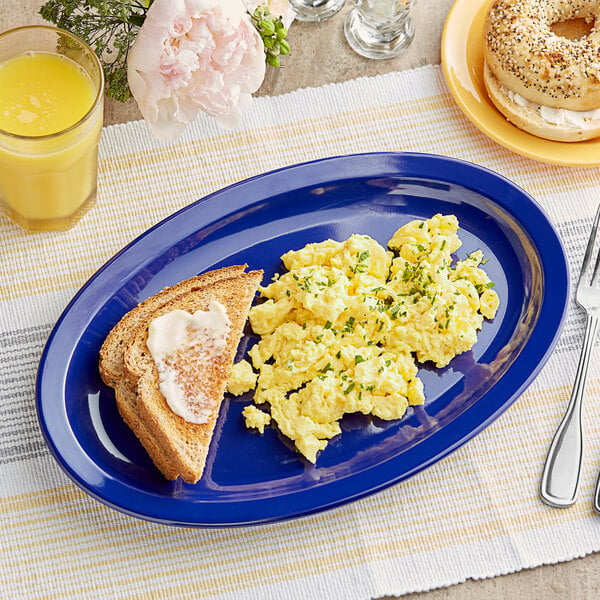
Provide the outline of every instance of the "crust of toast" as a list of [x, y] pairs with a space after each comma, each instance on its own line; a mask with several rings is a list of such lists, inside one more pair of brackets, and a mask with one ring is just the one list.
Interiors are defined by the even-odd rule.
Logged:
[[137, 409], [137, 400], [135, 387], [126, 378], [122, 378], [117, 384], [115, 388], [115, 395], [118, 411], [124, 421], [140, 441], [155, 465], [167, 479], [174, 480], [178, 478], [179, 474], [179, 469], [177, 463], [172, 460], [155, 439], [152, 433], [146, 426], [140, 416]]
[[99, 367], [101, 378], [106, 385], [116, 388], [123, 373], [123, 360], [126, 344], [133, 331], [149, 317], [159, 306], [172, 300], [181, 294], [198, 289], [222, 278], [226, 278], [236, 274], [243, 273], [247, 265], [235, 265], [201, 274], [164, 289], [143, 301], [123, 316], [119, 322], [112, 329], [101, 347]]
[[[263, 275], [262, 271], [244, 272], [245, 265], [229, 267], [209, 272], [165, 289], [144, 301], [125, 315], [109, 334], [102, 347], [100, 357], [100, 370], [103, 381], [115, 389], [115, 397], [120, 415], [140, 441], [157, 467], [167, 479], [173, 480], [179, 477], [189, 483], [196, 483], [202, 474], [228, 379], [251, 304]], [[160, 392], [158, 384], [158, 373], [146, 345], [149, 323], [156, 317], [178, 308], [191, 312], [206, 310], [213, 299], [224, 305], [231, 323], [226, 349], [212, 367], [210, 375], [202, 380], [203, 389], [216, 401], [216, 406], [208, 422], [200, 425], [187, 422], [173, 412]]]

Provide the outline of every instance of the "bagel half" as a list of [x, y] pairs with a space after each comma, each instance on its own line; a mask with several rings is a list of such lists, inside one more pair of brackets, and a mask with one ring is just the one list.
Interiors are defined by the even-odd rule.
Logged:
[[554, 124], [542, 118], [539, 105], [528, 103], [524, 105], [518, 103], [510, 97], [507, 90], [494, 75], [486, 62], [484, 66], [484, 82], [489, 97], [498, 110], [512, 123], [517, 127], [536, 136], [550, 140], [565, 142], [577, 142], [595, 138], [600, 136], [600, 119], [588, 122], [590, 126], [580, 127]]
[[[600, 107], [600, 0], [494, 0], [486, 16], [483, 33], [483, 47], [484, 59], [496, 77], [509, 89], [530, 101], [544, 106], [577, 111], [593, 110]], [[588, 33], [571, 40], [564, 31], [559, 35], [552, 29], [559, 23], [565, 24], [571, 19], [578, 19], [593, 25]]]

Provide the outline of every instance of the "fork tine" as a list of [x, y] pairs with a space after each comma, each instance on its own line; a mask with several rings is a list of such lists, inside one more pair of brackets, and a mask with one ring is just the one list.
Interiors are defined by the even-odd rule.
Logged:
[[[582, 281], [589, 276], [589, 271], [591, 259], [594, 253], [600, 221], [600, 205], [599, 203], [596, 213], [589, 239], [580, 273], [580, 281]], [[599, 252], [594, 266], [594, 270], [592, 278], [592, 282], [596, 280], [600, 269], [600, 254]]]

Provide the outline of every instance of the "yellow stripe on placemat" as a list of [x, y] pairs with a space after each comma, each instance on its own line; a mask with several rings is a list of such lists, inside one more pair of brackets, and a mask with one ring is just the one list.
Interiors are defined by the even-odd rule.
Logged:
[[[297, 120], [291, 123], [272, 127], [257, 128], [250, 131], [226, 132], [222, 135], [189, 142], [177, 142], [172, 148], [147, 150], [142, 153], [130, 153], [111, 160], [110, 167], [105, 163], [101, 163], [99, 170], [101, 174], [118, 172], [134, 168], [145, 170], [150, 166], [156, 166], [180, 157], [196, 158], [200, 156], [210, 158], [216, 168], [219, 167], [217, 152], [230, 156], [232, 151], [236, 153], [240, 148], [258, 145], [273, 156], [278, 154], [288, 146], [291, 138], [300, 137], [311, 137], [311, 142], [294, 148], [315, 151], [314, 135], [321, 135], [350, 127], [374, 131], [368, 126], [383, 121], [389, 122], [390, 115], [397, 119], [409, 117], [421, 117], [427, 113], [438, 109], [440, 101], [444, 99], [444, 104], [449, 104], [448, 95], [441, 95], [410, 102], [385, 105], [367, 109], [347, 111], [321, 118], [316, 121], [312, 119]], [[352, 132], [356, 129], [341, 133], [338, 140], [349, 142], [357, 137]], [[263, 148], [264, 139], [270, 140], [268, 146]]]

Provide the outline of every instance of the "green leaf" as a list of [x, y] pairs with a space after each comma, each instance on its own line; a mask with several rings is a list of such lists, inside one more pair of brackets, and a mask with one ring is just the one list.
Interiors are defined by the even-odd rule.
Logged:
[[151, 0], [48, 0], [40, 9], [39, 13], [47, 21], [78, 36], [90, 45], [100, 60], [104, 72], [106, 85], [106, 96], [121, 101], [125, 101], [132, 96], [127, 81], [127, 59], [130, 48], [144, 19]]

